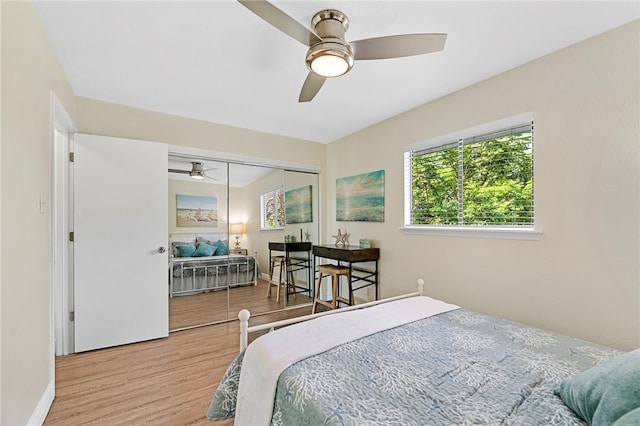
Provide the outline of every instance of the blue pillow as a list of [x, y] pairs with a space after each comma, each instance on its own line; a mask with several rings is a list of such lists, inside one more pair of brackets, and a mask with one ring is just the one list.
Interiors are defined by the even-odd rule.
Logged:
[[610, 426], [627, 414], [632, 412], [640, 407], [640, 348], [605, 361], [573, 377], [562, 382], [555, 392], [575, 413], [592, 426]]
[[228, 255], [229, 253], [227, 242], [225, 241], [218, 240], [215, 244], [217, 247], [216, 254], [219, 255]]
[[179, 241], [175, 242], [175, 241], [171, 243], [172, 248], [172, 252], [173, 256], [178, 257], [180, 257], [180, 254], [177, 248], [177, 247], [187, 245], [192, 245], [195, 243], [191, 242], [183, 241]]
[[217, 246], [215, 246], [208, 244], [204, 243], [200, 243], [195, 251], [192, 256], [197, 257], [209, 256], [213, 256], [217, 249]]
[[193, 244], [187, 244], [185, 245], [180, 245], [176, 247], [176, 249], [179, 253], [179, 257], [190, 257], [195, 253], [196, 249], [195, 245]]

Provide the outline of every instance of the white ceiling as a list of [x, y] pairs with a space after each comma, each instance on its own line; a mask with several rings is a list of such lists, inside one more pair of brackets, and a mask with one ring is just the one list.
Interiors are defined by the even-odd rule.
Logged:
[[318, 142], [327, 143], [388, 118], [640, 17], [640, 3], [636, 1], [531, 1], [408, 1], [273, 1], [275, 5], [306, 26], [316, 12], [330, 7], [345, 11], [351, 22], [345, 39], [350, 40], [405, 33], [440, 32], [449, 34], [444, 51], [427, 55], [387, 60], [357, 61], [352, 71], [345, 76], [328, 80], [312, 103], [297, 103], [298, 95], [307, 73], [305, 62], [306, 47], [263, 21], [236, 1], [77, 1], [63, 2], [35, 0], [35, 6], [76, 95], [161, 112]]

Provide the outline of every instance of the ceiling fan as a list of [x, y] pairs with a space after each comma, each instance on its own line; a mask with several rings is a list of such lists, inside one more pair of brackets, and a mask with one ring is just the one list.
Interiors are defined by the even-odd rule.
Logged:
[[218, 180], [209, 176], [204, 173], [210, 170], [215, 170], [215, 168], [204, 169], [204, 166], [202, 162], [193, 161], [191, 163], [192, 167], [191, 170], [173, 169], [168, 169], [168, 173], [175, 173], [188, 174], [192, 179], [201, 180], [207, 178], [213, 180]]
[[448, 34], [438, 33], [404, 34], [365, 39], [349, 42], [345, 41], [345, 33], [349, 27], [349, 20], [343, 12], [333, 9], [322, 10], [315, 14], [311, 22], [311, 30], [304, 26], [266, 0], [237, 0], [243, 5], [268, 23], [305, 45], [309, 47], [306, 57], [306, 63], [309, 71], [299, 96], [299, 102], [310, 102], [319, 91], [326, 79], [343, 75], [352, 69], [355, 60], [385, 59], [425, 54], [443, 50]]

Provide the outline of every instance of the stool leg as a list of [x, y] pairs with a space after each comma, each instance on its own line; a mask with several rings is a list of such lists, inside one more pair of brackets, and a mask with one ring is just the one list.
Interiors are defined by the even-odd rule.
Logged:
[[284, 261], [280, 261], [279, 264], [279, 276], [277, 284], [277, 302], [279, 302], [280, 294], [280, 288], [282, 283], [282, 279], [283, 271]]
[[317, 301], [320, 299], [321, 283], [323, 276], [322, 272], [319, 272], [318, 280], [317, 283], [317, 287], [315, 295], [312, 310], [312, 314], [316, 313]]
[[267, 296], [268, 297], [270, 297], [271, 293], [271, 289], [273, 280], [273, 277], [274, 263], [271, 259], [270, 264], [270, 277], [268, 285]]
[[[296, 298], [296, 294], [295, 281], [293, 267], [291, 263], [289, 262], [287, 266], [287, 270], [289, 279], [288, 280], [288, 284], [291, 288], [292, 292], [290, 293], [292, 294], [294, 299]], [[289, 288], [287, 288], [287, 296], [289, 293]]]
[[339, 276], [334, 274], [331, 279], [332, 281], [332, 301], [331, 299], [332, 308], [335, 309], [337, 308], [338, 287], [339, 283]]

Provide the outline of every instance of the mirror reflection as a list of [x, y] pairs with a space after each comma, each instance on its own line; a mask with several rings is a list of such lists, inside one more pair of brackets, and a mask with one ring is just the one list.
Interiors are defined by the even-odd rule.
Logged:
[[232, 163], [202, 159], [184, 158], [179, 156], [169, 158], [169, 238], [171, 250], [169, 268], [169, 314], [171, 331], [235, 319], [240, 309], [249, 309], [253, 315], [298, 307], [306, 307], [300, 314], [310, 313], [313, 282], [311, 246], [317, 243], [319, 230], [318, 174], [285, 170], [278, 168]]

